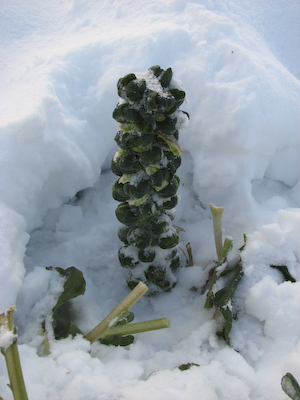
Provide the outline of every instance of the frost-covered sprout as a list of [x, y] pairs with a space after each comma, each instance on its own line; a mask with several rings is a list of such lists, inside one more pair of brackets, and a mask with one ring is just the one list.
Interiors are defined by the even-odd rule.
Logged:
[[119, 251], [119, 258], [121, 266], [128, 269], [128, 284], [131, 289], [140, 281], [146, 281], [151, 293], [157, 292], [159, 288], [167, 292], [176, 284], [176, 278], [173, 273], [180, 265], [180, 259], [177, 251], [179, 239], [177, 232], [172, 225], [173, 211], [178, 201], [177, 191], [179, 186], [179, 178], [175, 174], [181, 163], [182, 151], [178, 143], [179, 129], [187, 115], [178, 109], [185, 99], [185, 93], [177, 82], [172, 79], [173, 73], [171, 67], [165, 70], [158, 66], [153, 66], [145, 74], [136, 74], [132, 73], [120, 78], [117, 85], [118, 95], [122, 98], [113, 112], [113, 118], [120, 123], [115, 139], [120, 148], [112, 159], [112, 171], [119, 177], [114, 183], [112, 189], [113, 198], [120, 203], [116, 210], [117, 219], [122, 223], [118, 231], [118, 237], [124, 244]]

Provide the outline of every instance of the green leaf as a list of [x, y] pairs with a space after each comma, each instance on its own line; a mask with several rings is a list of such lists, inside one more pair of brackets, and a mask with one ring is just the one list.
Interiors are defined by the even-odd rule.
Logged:
[[224, 308], [231, 299], [234, 292], [240, 280], [243, 275], [242, 266], [241, 262], [238, 262], [235, 267], [234, 269], [233, 267], [234, 274], [232, 278], [228, 284], [223, 288], [216, 293], [215, 296], [214, 301], [217, 307], [220, 309]]
[[186, 363], [188, 364], [183, 364], [178, 367], [180, 369], [178, 370], [185, 371], [189, 369], [193, 366], [195, 366], [199, 367], [201, 365], [194, 363]]
[[117, 335], [113, 335], [103, 338], [99, 339], [99, 341], [100, 343], [105, 345], [122, 346], [127, 346], [133, 343], [134, 339], [134, 336], [130, 335], [125, 336]]
[[52, 311], [53, 315], [53, 325], [55, 329], [57, 322], [59, 317], [59, 313], [58, 311], [60, 307], [71, 299], [84, 294], [86, 285], [86, 283], [82, 272], [73, 266], [65, 269], [58, 267], [52, 268], [54, 267], [48, 267], [45, 269], [51, 270], [55, 269], [61, 275], [65, 278], [64, 289]]
[[285, 266], [280, 266], [270, 265], [271, 268], [273, 268], [277, 269], [283, 274], [285, 281], [290, 281], [294, 283], [297, 281], [291, 276], [291, 274], [289, 272], [287, 267]]
[[287, 373], [282, 379], [281, 381], [281, 385], [283, 390], [291, 399], [296, 400], [300, 400], [300, 387], [297, 381], [291, 373]]

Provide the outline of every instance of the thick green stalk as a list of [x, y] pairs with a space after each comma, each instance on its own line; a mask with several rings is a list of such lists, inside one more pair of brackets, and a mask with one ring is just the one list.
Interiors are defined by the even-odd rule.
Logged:
[[114, 335], [126, 335], [140, 333], [155, 330], [167, 328], [171, 327], [170, 326], [170, 322], [168, 318], [163, 318], [155, 320], [154, 320], [136, 323], [134, 323], [122, 326], [115, 326], [107, 329], [101, 336], [101, 338]]
[[90, 332], [85, 336], [92, 344], [101, 337], [106, 330], [116, 324], [121, 317], [147, 292], [148, 288], [143, 282], [139, 282], [139, 283], [119, 305], [115, 307], [107, 317], [102, 321]]
[[216, 250], [218, 259], [220, 258], [223, 246], [222, 235], [222, 215], [224, 208], [222, 207], [218, 207], [213, 204], [210, 204], [211, 214], [212, 212], [213, 221], [214, 233]]
[[8, 372], [10, 383], [10, 387], [13, 394], [14, 400], [28, 400], [19, 357], [17, 345], [17, 339], [13, 337], [15, 334], [15, 330], [13, 319], [13, 312], [16, 310], [15, 307], [10, 307], [6, 312], [0, 315], [0, 324], [1, 330], [11, 333], [12, 335], [12, 343], [7, 347], [1, 349], [2, 353], [4, 354]]

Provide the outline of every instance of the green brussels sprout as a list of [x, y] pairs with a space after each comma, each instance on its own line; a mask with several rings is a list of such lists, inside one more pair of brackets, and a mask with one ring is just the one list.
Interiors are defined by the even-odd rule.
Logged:
[[175, 196], [176, 193], [179, 186], [179, 178], [175, 175], [172, 179], [170, 183], [163, 189], [157, 192], [160, 197], [163, 198], [169, 198]]
[[128, 99], [133, 102], [139, 102], [142, 100], [146, 87], [146, 81], [142, 79], [143, 80], [132, 80], [126, 85], [125, 92]]
[[147, 151], [142, 153], [140, 156], [140, 163], [144, 166], [148, 166], [149, 164], [154, 165], [158, 164], [161, 162], [163, 154], [162, 150], [159, 146], [155, 145], [153, 147]]
[[124, 98], [125, 90], [126, 85], [133, 80], [136, 79], [136, 75], [133, 73], [131, 73], [119, 79], [117, 85], [118, 95], [122, 98]]
[[122, 224], [118, 229], [118, 236], [119, 238], [124, 244], [129, 245], [127, 238], [127, 235], [130, 229], [130, 227], [126, 225]]
[[163, 71], [163, 69], [158, 65], [157, 65], [150, 67], [149, 70], [152, 70], [154, 74], [154, 76], [158, 77]]
[[170, 267], [172, 271], [176, 271], [180, 266], [180, 264], [181, 264], [179, 255], [177, 253], [177, 256], [173, 258], [172, 259], [170, 265]]
[[137, 207], [133, 206], [131, 206], [126, 202], [122, 202], [117, 208], [115, 212], [116, 214], [117, 219], [122, 223], [129, 226], [133, 225], [137, 223], [140, 217], [140, 215]]
[[115, 200], [120, 202], [124, 202], [130, 198], [131, 197], [127, 195], [124, 190], [124, 185], [119, 183], [117, 179], [113, 184], [112, 189], [112, 195]]
[[133, 174], [137, 172], [141, 169], [141, 165], [139, 161], [139, 156], [134, 153], [130, 152], [128, 153], [123, 154], [118, 158], [117, 163], [118, 168], [126, 174]]
[[111, 165], [111, 169], [114, 174], [118, 176], [122, 176], [123, 174], [123, 172], [119, 169], [117, 159], [115, 156], [113, 159], [112, 157]]
[[124, 186], [124, 195], [125, 193], [129, 197], [123, 201], [127, 200], [132, 197], [139, 199], [143, 197], [148, 192], [149, 188], [149, 180], [147, 179], [142, 179], [135, 185], [134, 185], [130, 183], [125, 183]]
[[157, 132], [162, 133], [167, 135], [171, 135], [175, 133], [176, 131], [177, 118], [167, 117], [164, 121], [160, 122], [157, 123], [156, 130]]
[[168, 168], [171, 163], [174, 167], [176, 171], [177, 170], [181, 164], [181, 157], [177, 156], [175, 156], [171, 151], [167, 152], [168, 166]]
[[147, 91], [145, 103], [146, 107], [149, 112], [155, 112], [166, 113], [176, 105], [176, 100], [172, 94], [167, 92], [163, 93], [160, 93], [153, 90]]
[[172, 89], [169, 89], [169, 91], [175, 99], [176, 101], [176, 105], [177, 109], [184, 101], [185, 97], [185, 92], [176, 88]]
[[142, 123], [144, 121], [143, 120], [138, 111], [130, 106], [128, 103], [122, 103], [117, 105], [113, 112], [113, 118], [118, 122], [122, 124], [134, 124], [138, 125]]
[[179, 238], [177, 234], [175, 229], [171, 230], [165, 234], [164, 234], [157, 239], [157, 244], [163, 249], [169, 249], [174, 247], [178, 245], [179, 241]]
[[160, 204], [154, 200], [152, 196], [149, 196], [149, 197], [143, 204], [139, 206], [139, 211], [142, 216], [147, 217], [148, 217], [160, 212], [162, 209], [162, 203]]
[[122, 267], [129, 268], [133, 268], [137, 266], [138, 262], [138, 260], [132, 254], [128, 253], [129, 246], [124, 246], [119, 249], [118, 254], [119, 261]]
[[169, 183], [168, 180], [170, 176], [170, 173], [168, 169], [166, 168], [162, 168], [160, 169], [150, 176], [151, 183], [153, 186], [157, 191], [161, 189], [167, 185]]
[[160, 82], [163, 88], [164, 88], [168, 87], [172, 79], [173, 73], [171, 68], [167, 68], [169, 69], [164, 70], [161, 75], [160, 78]]
[[138, 126], [138, 127], [142, 134], [152, 133], [156, 128], [156, 123], [153, 117], [146, 112], [142, 107], [139, 112], [142, 119]]
[[170, 210], [176, 207], [176, 206], [178, 202], [178, 196], [176, 195], [172, 197], [171, 198], [164, 201], [163, 204], [163, 209], [166, 210]]
[[153, 283], [165, 291], [169, 291], [174, 286], [174, 282], [173, 285], [168, 281], [166, 274], [166, 270], [163, 265], [157, 264], [153, 264], [145, 271], [145, 275], [146, 279]]
[[158, 236], [166, 232], [167, 232], [171, 225], [171, 219], [166, 214], [162, 213], [154, 216], [149, 220], [149, 228], [151, 232], [154, 236]]
[[151, 236], [150, 232], [146, 229], [142, 228], [134, 228], [130, 229], [127, 235], [127, 239], [129, 244], [138, 248], [139, 249], [144, 249], [150, 245], [151, 241]]
[[155, 249], [154, 251], [152, 247], [147, 247], [147, 248], [139, 250], [138, 255], [139, 260], [144, 263], [151, 263], [154, 261], [156, 254]]

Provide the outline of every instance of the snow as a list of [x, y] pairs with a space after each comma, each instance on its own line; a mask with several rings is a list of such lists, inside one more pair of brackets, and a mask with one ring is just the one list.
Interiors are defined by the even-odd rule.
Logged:
[[[282, 400], [287, 398], [281, 387], [281, 378], [289, 371], [299, 382], [300, 352], [299, 296], [300, 290], [300, 143], [299, 139], [300, 115], [299, 2], [295, 0], [154, 0], [136, 1], [54, 0], [50, 2], [13, 0], [0, 5], [1, 46], [0, 131], [0, 313], [16, 303], [15, 323], [18, 328], [19, 351], [29, 399], [59, 400], [129, 399], [174, 400], [193, 399]], [[116, 178], [110, 171], [110, 161], [118, 149], [114, 139], [118, 126], [111, 114], [118, 101], [116, 85], [119, 78], [131, 72], [143, 75], [150, 66], [158, 64], [163, 68], [172, 67], [175, 81], [186, 91], [187, 100], [180, 108], [190, 114], [189, 125], [180, 133], [179, 142], [184, 153], [178, 173], [181, 181], [174, 225], [181, 227], [179, 246], [183, 249], [190, 241], [195, 266], [176, 271], [178, 282], [172, 292], [153, 297], [144, 296], [132, 309], [136, 321], [168, 317], [171, 328], [135, 335], [135, 342], [126, 348], [107, 347], [98, 343], [91, 345], [81, 336], [56, 341], [50, 336], [50, 356], [42, 356], [42, 338], [39, 333], [40, 323], [49, 313], [61, 292], [63, 283], [57, 274], [44, 269], [49, 266], [66, 268], [74, 266], [82, 271], [87, 283], [86, 293], [71, 301], [72, 320], [87, 334], [128, 294], [124, 270], [119, 265], [117, 254], [121, 244], [116, 235], [119, 225], [114, 212], [118, 203], [111, 198], [111, 187]], [[233, 307], [238, 313], [230, 335], [231, 348], [216, 335], [223, 321], [213, 318], [213, 310], [203, 309], [206, 297], [200, 290], [207, 280], [209, 267], [216, 257], [209, 203], [224, 207], [223, 222], [224, 236], [232, 236], [234, 243], [232, 258], [236, 257], [246, 234], [247, 242], [242, 257], [244, 275], [235, 293]], [[0, 397], [12, 400], [3, 356], [0, 360]], [[269, 265], [286, 266], [297, 282], [285, 282], [281, 273]], [[189, 363], [199, 364], [181, 372], [178, 366]]]

